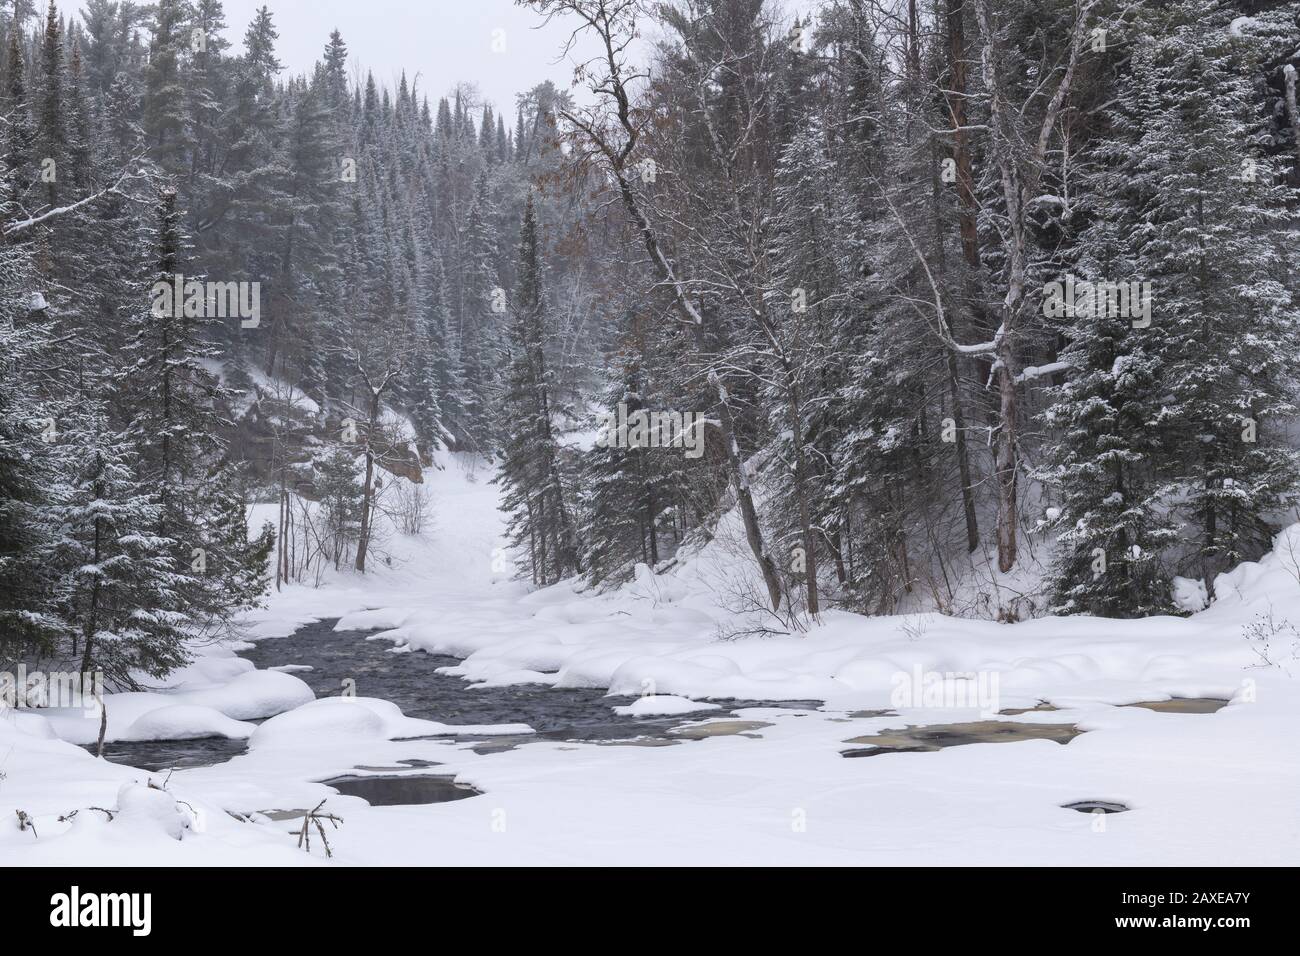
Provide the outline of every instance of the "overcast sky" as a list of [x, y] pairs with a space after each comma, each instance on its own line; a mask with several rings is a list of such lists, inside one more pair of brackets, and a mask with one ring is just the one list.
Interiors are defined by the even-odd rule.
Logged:
[[[461, 81], [474, 82], [487, 102], [512, 115], [516, 94], [548, 79], [564, 90], [572, 85], [573, 62], [557, 60], [572, 27], [559, 20], [543, 28], [541, 18], [531, 9], [516, 7], [513, 0], [223, 0], [230, 29], [227, 36], [236, 51], [242, 49], [242, 36], [256, 9], [265, 3], [271, 10], [280, 35], [278, 56], [292, 74], [306, 71], [319, 58], [332, 28], [339, 28], [348, 47], [352, 69], [373, 70], [378, 81], [394, 89], [402, 68], [434, 102]], [[805, 9], [816, 5], [820, 0], [784, 0], [783, 7]]]
[[224, 0], [230, 39], [237, 49], [241, 48], [244, 29], [263, 2], [271, 9], [280, 34], [278, 56], [292, 73], [306, 71], [320, 56], [330, 31], [337, 27], [348, 45], [353, 69], [373, 70], [377, 80], [393, 89], [404, 67], [412, 83], [419, 73], [419, 86], [434, 102], [460, 81], [472, 81], [495, 108], [513, 112], [515, 94], [547, 79], [566, 89], [572, 81], [572, 65], [556, 61], [568, 32], [559, 26], [537, 29], [542, 21], [532, 10], [517, 8], [511, 0]]

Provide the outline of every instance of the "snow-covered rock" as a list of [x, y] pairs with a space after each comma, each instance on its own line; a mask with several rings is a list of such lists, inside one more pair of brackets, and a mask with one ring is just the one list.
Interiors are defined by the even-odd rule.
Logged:
[[687, 698], [671, 695], [650, 695], [637, 699], [633, 704], [613, 708], [616, 714], [627, 716], [658, 716], [682, 714], [722, 709], [720, 704], [693, 701]]
[[315, 700], [315, 694], [307, 684], [298, 678], [286, 673], [258, 670], [242, 672], [229, 682], [214, 688], [184, 694], [185, 702], [210, 707], [235, 720], [250, 720], [274, 716]]
[[325, 698], [272, 718], [259, 726], [249, 739], [249, 749], [318, 747], [336, 745], [344, 740], [380, 740], [385, 738], [386, 723], [381, 716], [361, 702], [365, 698]]
[[154, 741], [195, 739], [209, 737], [224, 737], [230, 739], [243, 739], [249, 737], [256, 728], [255, 724], [232, 719], [212, 708], [195, 704], [177, 704], [151, 709], [135, 720], [120, 739], [130, 741]]

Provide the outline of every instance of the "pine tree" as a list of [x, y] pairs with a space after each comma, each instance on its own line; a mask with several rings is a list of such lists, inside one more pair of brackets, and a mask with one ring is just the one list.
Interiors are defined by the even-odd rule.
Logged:
[[340, 110], [346, 108], [348, 101], [347, 61], [348, 53], [347, 46], [338, 30], [334, 29], [330, 34], [329, 40], [324, 52], [323, 61], [326, 73], [327, 102], [332, 110]]
[[68, 162], [69, 134], [64, 102], [67, 79], [60, 22], [55, 4], [49, 3], [41, 49], [41, 83], [38, 127], [40, 131], [37, 148], [40, 155], [41, 169], [46, 201], [52, 206], [58, 206], [61, 192], [60, 179], [69, 176]]
[[37, 138], [31, 122], [31, 107], [28, 97], [25, 74], [26, 68], [18, 29], [10, 29], [5, 60], [7, 79], [4, 101], [7, 121], [4, 130], [4, 153], [3, 160], [7, 183], [11, 184], [5, 202], [20, 203], [26, 202], [27, 192], [36, 179], [34, 154]]
[[186, 54], [191, 38], [188, 28], [186, 3], [182, 0], [159, 0], [145, 77], [143, 126], [153, 157], [163, 170], [178, 175], [184, 172], [192, 144], [192, 118], [189, 114]]
[[[1295, 453], [1278, 442], [1271, 424], [1292, 413], [1289, 368], [1299, 356], [1293, 335], [1298, 313], [1285, 283], [1287, 194], [1258, 150], [1261, 139], [1247, 54], [1230, 36], [1224, 17], [1200, 0], [1189, 0], [1164, 10], [1147, 10], [1146, 36], [1136, 45], [1117, 97], [1114, 134], [1097, 145], [1099, 171], [1091, 177], [1094, 222], [1081, 241], [1080, 280], [1138, 283], [1122, 317], [1107, 299], [1067, 326], [1070, 375], [1047, 419], [1061, 430], [1055, 473], [1064, 494], [1064, 554], [1055, 574], [1059, 608], [1115, 615], [1144, 615], [1169, 608], [1166, 556], [1202, 578], [1212, 599], [1214, 574], [1261, 554], [1271, 538], [1268, 519], [1292, 499], [1298, 481]], [[1187, 547], [1169, 555], [1181, 524]], [[1141, 283], [1150, 283], [1149, 310], [1144, 304]]]
[[496, 309], [504, 294], [495, 264], [497, 251], [492, 223], [495, 213], [485, 175], [478, 178], [473, 205], [466, 221], [459, 323], [460, 327], [460, 364], [464, 390], [460, 398], [465, 417], [464, 427], [479, 449], [490, 448], [491, 426], [489, 420], [495, 389], [496, 357], [500, 348]]
[[[29, 314], [35, 289], [34, 270], [25, 249], [6, 245], [0, 237], [0, 657], [8, 658], [30, 648], [52, 649], [60, 633], [57, 617], [50, 603], [51, 588], [49, 554], [53, 536], [48, 517], [52, 486], [59, 478], [50, 440], [58, 435], [54, 410], [40, 393], [34, 368], [40, 357], [49, 352], [51, 338], [47, 323]], [[0, 224], [7, 222], [15, 206], [6, 198], [5, 179], [0, 185]]]
[[[688, 461], [681, 453], [645, 447], [625, 447], [602, 433], [593, 448], [583, 456], [579, 486], [583, 523], [580, 530], [586, 579], [596, 586], [614, 586], [632, 579], [637, 563], [654, 567], [671, 555], [673, 547], [681, 542], [679, 523], [672, 520], [690, 489]], [[643, 322], [634, 314], [619, 351], [611, 360], [618, 374], [605, 393], [603, 408], [616, 412], [622, 405], [630, 416], [641, 410], [653, 410], [652, 398], [659, 397], [654, 378], [653, 345], [647, 339]]]
[[163, 515], [157, 496], [141, 484], [135, 469], [137, 457], [131, 440], [111, 430], [103, 404], [91, 398], [80, 406], [60, 444], [71, 476], [53, 512], [58, 534], [51, 556], [61, 572], [55, 591], [74, 655], [80, 658], [81, 673], [102, 672], [111, 683], [135, 689], [135, 672], [161, 677], [187, 660], [185, 641], [194, 626], [184, 599], [193, 582], [188, 574], [177, 571], [177, 542], [157, 532]]
[[445, 280], [440, 257], [426, 251], [422, 257], [423, 267], [418, 279], [418, 309], [410, 380], [411, 384], [409, 401], [413, 423], [426, 449], [431, 451], [441, 447], [446, 436], [455, 436], [463, 415], [459, 402], [461, 387], [449, 345], [449, 314], [444, 295]]
[[550, 397], [551, 382], [545, 365], [545, 302], [533, 200], [530, 194], [524, 211], [518, 259], [518, 281], [512, 305], [511, 360], [506, 376], [501, 468], [497, 480], [503, 487], [501, 508], [507, 513], [507, 535], [512, 545], [527, 555], [527, 566], [534, 585], [550, 585], [582, 569], [575, 529], [560, 468], [558, 443], [551, 418]]
[[315, 490], [319, 498], [326, 537], [325, 546], [327, 556], [337, 570], [349, 559], [360, 535], [362, 486], [358, 478], [358, 466], [355, 451], [340, 443], [331, 443], [325, 451], [317, 453], [312, 464]]
[[[233, 515], [234, 482], [223, 457], [225, 424], [219, 409], [230, 402], [225, 391], [206, 366], [215, 355], [204, 335], [210, 325], [201, 296], [168, 300], [158, 294], [183, 274], [183, 240], [175, 190], [163, 189], [158, 203], [157, 266], [147, 308], [133, 315], [134, 334], [125, 351], [127, 362], [117, 375], [131, 418], [129, 433], [140, 455], [139, 475], [144, 488], [155, 497], [158, 509], [157, 536], [174, 541], [172, 558], [184, 579], [182, 594], [190, 613], [205, 627], [217, 627], [263, 587], [249, 581], [260, 572], [258, 552], [266, 547], [264, 540], [249, 543], [242, 520]], [[199, 280], [185, 276], [187, 283]]]
[[1288, 288], [1293, 244], [1286, 209], [1296, 195], [1276, 182], [1269, 162], [1260, 157], [1253, 177], [1248, 171], [1265, 139], [1257, 112], [1249, 42], [1234, 39], [1227, 27], [1230, 13], [1204, 0], [1186, 0], [1171, 7], [1159, 32], [1136, 55], [1137, 102], [1145, 113], [1134, 155], [1164, 157], [1160, 170], [1145, 166], [1133, 171], [1139, 187], [1149, 190], [1138, 240], [1138, 268], [1155, 286], [1151, 337], [1159, 342], [1167, 364], [1160, 419], [1177, 431], [1163, 474], [1184, 494], [1177, 511], [1196, 527], [1189, 563], [1214, 599], [1214, 576], [1244, 560], [1257, 559], [1271, 543], [1269, 519], [1294, 499], [1298, 477], [1296, 453], [1279, 442], [1282, 421], [1294, 413], [1289, 372], [1300, 358], [1295, 332], [1300, 313]]
[[[1172, 611], [1169, 583], [1160, 556], [1177, 538], [1177, 531], [1160, 505], [1157, 466], [1169, 453], [1160, 419], [1161, 356], [1148, 351], [1148, 336], [1133, 327], [1132, 319], [1090, 305], [1067, 317], [1063, 328], [1069, 340], [1060, 357], [1074, 369], [1043, 416], [1059, 439], [1052, 448], [1052, 466], [1047, 475], [1061, 495], [1057, 562], [1053, 570], [1054, 608], [1059, 613], [1086, 613], [1108, 617], [1142, 616]], [[1130, 181], [1122, 163], [1128, 147], [1121, 141], [1099, 144], [1095, 155], [1100, 169], [1092, 178], [1090, 199], [1080, 201], [1080, 213], [1089, 204], [1095, 221], [1080, 239], [1076, 268], [1081, 280], [1133, 282], [1136, 268], [1118, 234], [1118, 224], [1135, 221], [1123, 195]]]

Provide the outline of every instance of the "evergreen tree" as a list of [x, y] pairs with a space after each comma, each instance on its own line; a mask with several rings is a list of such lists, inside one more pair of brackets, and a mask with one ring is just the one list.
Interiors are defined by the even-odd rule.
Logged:
[[36, 134], [31, 124], [31, 112], [25, 75], [26, 71], [19, 30], [11, 29], [8, 35], [8, 45], [5, 59], [6, 77], [5, 95], [6, 121], [4, 132], [4, 153], [3, 160], [6, 179], [10, 186], [6, 203], [22, 204], [28, 201], [27, 192], [36, 180], [34, 157]]
[[327, 556], [337, 570], [350, 558], [360, 534], [362, 488], [358, 476], [358, 466], [356, 452], [339, 443], [331, 443], [326, 450], [317, 454], [313, 460], [313, 472], [315, 489], [320, 501], [326, 538], [325, 545]]
[[[49, 324], [30, 314], [35, 288], [34, 271], [24, 248], [5, 245], [0, 238], [0, 658], [10, 658], [28, 648], [53, 648], [59, 634], [58, 621], [50, 602], [51, 588], [49, 554], [53, 536], [48, 517], [52, 485], [59, 479], [51, 441], [58, 435], [54, 411], [39, 391], [35, 365], [50, 348]], [[12, 213], [12, 204], [0, 198], [0, 224], [7, 221], [3, 213]], [[6, 187], [0, 182], [1, 198]]]
[[[1054, 476], [1063, 486], [1063, 555], [1055, 573], [1060, 609], [1127, 617], [1169, 609], [1166, 556], [1204, 580], [1212, 599], [1214, 575], [1262, 553], [1272, 537], [1268, 521], [1292, 498], [1297, 484], [1295, 453], [1278, 442], [1272, 424], [1293, 412], [1290, 367], [1298, 356], [1293, 333], [1298, 313], [1285, 283], [1287, 195], [1259, 150], [1262, 139], [1246, 51], [1231, 38], [1223, 17], [1199, 0], [1190, 1], [1146, 12], [1148, 33], [1136, 47], [1117, 94], [1113, 134], [1096, 144], [1098, 171], [1090, 178], [1093, 223], [1080, 240], [1079, 279], [1127, 286], [1129, 309], [1117, 316], [1122, 299], [1091, 302], [1063, 328], [1070, 342], [1062, 358], [1073, 368], [1047, 418], [1060, 432]], [[1170, 549], [1182, 524], [1187, 544], [1182, 554]]]
[[[158, 205], [157, 266], [147, 308], [133, 315], [134, 336], [126, 348], [127, 362], [118, 375], [131, 419], [128, 433], [139, 451], [141, 484], [156, 500], [158, 512], [157, 536], [173, 541], [171, 556], [180, 577], [176, 584], [192, 616], [205, 627], [215, 626], [261, 591], [259, 555], [267, 546], [263, 539], [250, 543], [234, 507], [235, 485], [223, 457], [225, 424], [218, 409], [229, 402], [224, 390], [206, 366], [215, 355], [204, 335], [209, 325], [201, 295], [183, 289], [181, 298], [159, 294], [183, 274], [183, 240], [175, 190], [163, 189]], [[195, 277], [185, 276], [187, 284], [199, 282]]]
[[159, 0], [145, 73], [143, 127], [153, 157], [162, 169], [179, 176], [185, 169], [192, 144], [192, 118], [189, 114], [190, 99], [187, 87], [187, 52], [191, 41], [188, 4], [184, 0]]
[[1271, 518], [1293, 500], [1298, 478], [1296, 453], [1279, 442], [1283, 420], [1294, 413], [1292, 369], [1300, 356], [1295, 332], [1300, 312], [1287, 285], [1294, 265], [1288, 207], [1295, 193], [1276, 183], [1270, 163], [1258, 153], [1266, 139], [1255, 106], [1254, 59], [1247, 41], [1235, 40], [1228, 28], [1229, 13], [1204, 0], [1186, 0], [1169, 8], [1158, 32], [1135, 56], [1136, 105], [1144, 111], [1134, 156], [1164, 157], [1159, 171], [1148, 164], [1132, 171], [1138, 188], [1147, 191], [1137, 242], [1138, 273], [1153, 282], [1152, 336], [1166, 359], [1160, 423], [1177, 431], [1162, 475], [1182, 493], [1177, 512], [1195, 527], [1189, 563], [1214, 599], [1214, 576], [1244, 560], [1258, 559], [1272, 540]]
[[500, 346], [496, 310], [503, 302], [504, 293], [495, 264], [496, 244], [491, 224], [495, 214], [485, 175], [479, 177], [465, 228], [464, 256], [462, 277], [459, 350], [464, 390], [458, 402], [464, 410], [466, 431], [481, 450], [489, 448], [492, 428], [489, 420], [495, 389], [495, 373]]
[[68, 161], [69, 138], [68, 117], [65, 111], [65, 89], [67, 81], [61, 26], [55, 3], [49, 3], [40, 57], [41, 80], [38, 128], [40, 132], [37, 149], [40, 154], [41, 176], [46, 201], [51, 205], [58, 205], [60, 196], [60, 177], [69, 175]]
[[530, 194], [524, 211], [518, 259], [518, 280], [512, 305], [511, 360], [506, 376], [501, 469], [496, 480], [503, 486], [502, 507], [507, 513], [507, 537], [515, 548], [526, 554], [528, 570], [534, 584], [552, 584], [582, 569], [576, 536], [560, 468], [558, 443], [551, 418], [550, 397], [551, 382], [545, 364], [545, 304], [534, 205]]
[[82, 674], [100, 671], [114, 684], [135, 688], [135, 671], [159, 678], [186, 661], [185, 641], [193, 626], [184, 597], [192, 588], [192, 577], [177, 568], [178, 542], [159, 533], [163, 513], [156, 496], [140, 483], [134, 467], [137, 460], [132, 441], [112, 430], [102, 403], [91, 400], [80, 406], [61, 443], [71, 477], [53, 512], [58, 534], [51, 554], [60, 572], [55, 591], [74, 657], [79, 657]]

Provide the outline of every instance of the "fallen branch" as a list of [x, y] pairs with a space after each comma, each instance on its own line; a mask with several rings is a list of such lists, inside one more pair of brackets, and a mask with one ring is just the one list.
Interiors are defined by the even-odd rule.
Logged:
[[[97, 806], [92, 806], [84, 809], [99, 811], [104, 814], [110, 823], [114, 818], [114, 812]], [[78, 810], [73, 810], [68, 813], [58, 817], [58, 822], [69, 822], [75, 818], [80, 811]]]
[[322, 822], [327, 820], [336, 829], [344, 820], [330, 813], [318, 813], [328, 798], [326, 798], [304, 816], [302, 827], [298, 833], [298, 847], [303, 848], [310, 854], [310, 829], [314, 825], [323, 843], [327, 858], [333, 856]]

